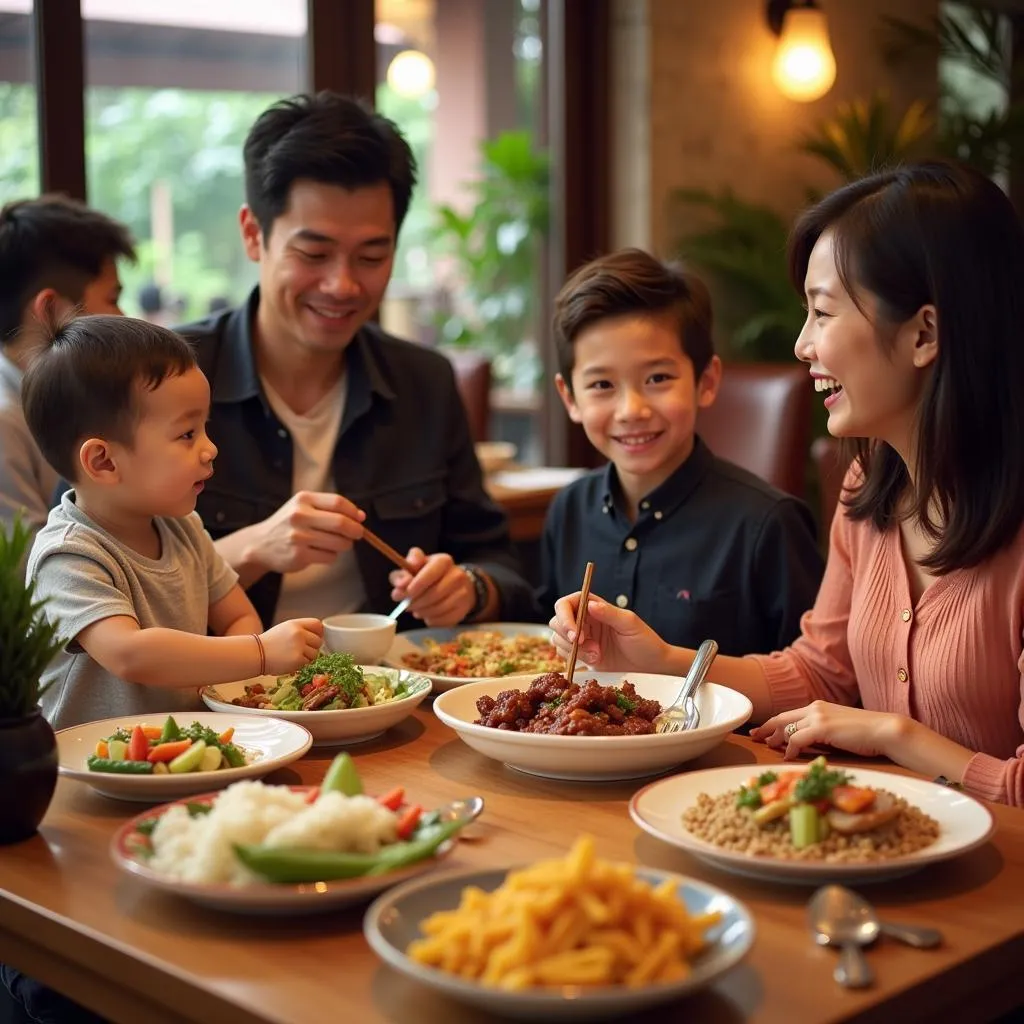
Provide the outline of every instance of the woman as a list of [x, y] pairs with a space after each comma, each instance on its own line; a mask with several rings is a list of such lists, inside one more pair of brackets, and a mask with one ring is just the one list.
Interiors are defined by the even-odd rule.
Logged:
[[[832, 528], [826, 572], [814, 608], [803, 617], [801, 635], [789, 648], [769, 655], [717, 659], [712, 677], [750, 697], [759, 726], [750, 735], [793, 756], [822, 743], [859, 754], [885, 756], [910, 769], [957, 783], [980, 797], [1024, 806], [1024, 640], [1024, 233], [1010, 204], [995, 185], [975, 171], [954, 164], [926, 163], [872, 176], [834, 192], [797, 221], [790, 243], [791, 276], [807, 298], [808, 318], [795, 346], [828, 410], [828, 430], [837, 437], [859, 439]], [[686, 673], [694, 651], [668, 646], [632, 613], [591, 598], [579, 656], [594, 668]], [[557, 601], [552, 625], [560, 649], [572, 642], [578, 594]]]

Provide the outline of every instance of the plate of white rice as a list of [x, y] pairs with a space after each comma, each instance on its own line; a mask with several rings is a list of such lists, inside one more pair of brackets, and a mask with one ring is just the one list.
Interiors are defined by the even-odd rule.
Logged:
[[[318, 787], [268, 785], [258, 781], [242, 781], [223, 790], [168, 804], [136, 816], [119, 829], [111, 841], [111, 855], [118, 867], [144, 883], [216, 909], [249, 914], [307, 913], [330, 910], [365, 900], [401, 880], [429, 869], [455, 846], [450, 840], [441, 846], [435, 855], [391, 873], [335, 881], [288, 884], [267, 882], [244, 866], [234, 853], [233, 846], [255, 844], [286, 849], [319, 850], [373, 853], [396, 840], [396, 816], [371, 796], [345, 796], [338, 792], [324, 793], [311, 802]], [[199, 805], [212, 807], [207, 813], [190, 814]]]

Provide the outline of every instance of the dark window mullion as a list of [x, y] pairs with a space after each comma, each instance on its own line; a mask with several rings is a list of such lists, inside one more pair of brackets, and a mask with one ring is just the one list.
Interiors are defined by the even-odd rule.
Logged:
[[86, 186], [83, 22], [79, 0], [34, 0], [34, 41], [36, 57], [41, 190], [45, 192], [62, 192], [83, 201], [87, 196]]
[[346, 95], [360, 97], [373, 105], [376, 89], [376, 47], [374, 35], [375, 15], [375, 0], [308, 0], [308, 80], [313, 91], [330, 90]]

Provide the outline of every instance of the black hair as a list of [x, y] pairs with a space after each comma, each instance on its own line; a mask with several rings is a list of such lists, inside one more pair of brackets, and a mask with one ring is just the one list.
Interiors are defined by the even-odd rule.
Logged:
[[366, 108], [360, 101], [323, 90], [315, 95], [303, 94], [276, 102], [258, 117], [245, 139], [244, 150], [246, 201], [267, 239], [275, 221], [285, 211], [293, 183], [303, 179], [340, 186], [350, 190], [388, 183], [393, 197], [396, 235], [405, 217], [417, 178], [415, 158], [407, 141], [392, 121]]
[[932, 304], [937, 310], [938, 353], [928, 375], [916, 414], [914, 484], [900, 455], [884, 441], [860, 439], [852, 447], [863, 477], [843, 501], [852, 519], [869, 520], [880, 530], [888, 529], [909, 512], [936, 543], [921, 565], [939, 574], [976, 565], [1009, 544], [1024, 522], [1024, 317], [1024, 231], [1009, 200], [993, 182], [977, 171], [954, 162], [927, 161], [875, 174], [833, 192], [797, 220], [789, 243], [791, 283], [802, 294], [811, 251], [826, 230], [832, 233], [837, 272], [848, 294], [862, 309], [865, 292], [878, 301], [878, 344], [886, 351], [898, 327]]
[[74, 304], [81, 301], [85, 288], [101, 274], [105, 262], [122, 258], [135, 261], [134, 241], [127, 227], [78, 201], [59, 195], [45, 195], [35, 199], [10, 202], [0, 209], [0, 344], [14, 341], [22, 323], [27, 303], [43, 288], [52, 288]]
[[611, 318], [634, 314], [671, 317], [675, 322], [682, 350], [692, 362], [695, 376], [698, 380], [714, 355], [712, 304], [709, 291], [701, 279], [675, 265], [663, 263], [641, 249], [626, 248], [598, 258], [581, 267], [568, 278], [555, 300], [553, 328], [559, 371], [572, 393], [571, 375], [575, 364], [575, 342], [580, 333], [593, 324]]
[[77, 447], [88, 437], [97, 436], [131, 446], [139, 414], [137, 386], [153, 390], [169, 377], [180, 375], [197, 365], [190, 343], [170, 330], [140, 319], [98, 314], [44, 324], [45, 342], [31, 361], [22, 383], [22, 402], [29, 429], [48, 463], [65, 479], [73, 483], [78, 477]]

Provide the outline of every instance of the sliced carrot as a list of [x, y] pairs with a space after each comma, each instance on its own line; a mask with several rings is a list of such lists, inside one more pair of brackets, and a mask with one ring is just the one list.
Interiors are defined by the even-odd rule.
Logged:
[[109, 749], [106, 740], [101, 740], [97, 742], [95, 749], [95, 755], [100, 758], [109, 758]]
[[158, 740], [162, 734], [162, 727], [160, 726], [142, 725], [141, 728], [147, 739], [154, 741]]
[[128, 760], [137, 761], [143, 761], [147, 759], [147, 755], [149, 751], [149, 741], [139, 724], [133, 727], [129, 743], [127, 756]]
[[226, 744], [231, 742], [235, 729], [232, 725], [223, 731], [218, 737], [218, 741], [222, 744]]
[[399, 840], [409, 839], [414, 830], [416, 825], [422, 814], [422, 807], [419, 805], [410, 805], [401, 812], [397, 826], [397, 836]]
[[404, 799], [404, 787], [397, 787], [378, 798], [378, 803], [390, 810], [397, 811]]
[[849, 786], [838, 786], [833, 789], [831, 799], [835, 807], [844, 812], [854, 814], [860, 813], [873, 804], [876, 798], [875, 791], [868, 788]]
[[172, 741], [156, 745], [140, 760], [147, 760], [153, 763], [168, 762], [192, 747], [192, 741], [188, 739], [176, 741]]

